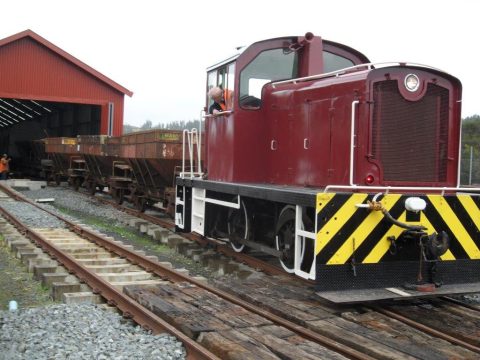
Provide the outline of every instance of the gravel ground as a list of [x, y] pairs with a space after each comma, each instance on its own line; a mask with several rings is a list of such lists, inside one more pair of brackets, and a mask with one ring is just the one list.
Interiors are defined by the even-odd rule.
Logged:
[[0, 207], [4, 208], [6, 210], [22, 221], [27, 226], [35, 228], [66, 228], [65, 223], [46, 213], [40, 209], [38, 209], [31, 205], [27, 203], [19, 202], [4, 202], [6, 201], [0, 203]]
[[[73, 190], [67, 186], [64, 185], [56, 187], [49, 187], [39, 190], [25, 190], [20, 193], [33, 200], [51, 198], [55, 199], [53, 203], [38, 204], [49, 210], [62, 209], [72, 210], [79, 214], [83, 214], [84, 218], [86, 216], [96, 217], [101, 216], [101, 218], [109, 222], [113, 225], [121, 225], [119, 220], [126, 215], [123, 213], [109, 206], [102, 204], [86, 195], [79, 192], [71, 191]], [[74, 221], [76, 217], [70, 216]]]
[[66, 305], [62, 304], [38, 308], [27, 309], [14, 312], [0, 311], [0, 359], [10, 360], [23, 359], [34, 360], [39, 359], [99, 359], [185, 359], [185, 352], [182, 344], [174, 338], [165, 334], [154, 336], [129, 321], [123, 319], [120, 315], [100, 309], [94, 305]]

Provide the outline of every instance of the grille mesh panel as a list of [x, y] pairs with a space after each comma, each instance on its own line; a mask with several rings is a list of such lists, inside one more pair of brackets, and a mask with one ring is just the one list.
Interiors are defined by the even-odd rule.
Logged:
[[417, 182], [446, 182], [447, 166], [448, 124], [448, 90], [433, 84], [429, 84], [425, 96], [417, 101], [407, 101], [399, 92], [396, 79], [374, 83], [374, 106], [372, 136], [372, 156], [382, 164], [384, 181]]

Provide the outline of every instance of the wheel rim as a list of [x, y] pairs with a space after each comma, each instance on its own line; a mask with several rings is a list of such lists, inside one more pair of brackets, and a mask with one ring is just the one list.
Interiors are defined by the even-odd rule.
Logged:
[[[283, 208], [279, 216], [279, 219], [277, 225], [275, 240], [276, 244], [276, 250], [284, 252], [284, 258], [280, 257], [279, 260], [282, 267], [286, 272], [291, 273], [295, 272], [295, 207], [289, 205]], [[305, 248], [304, 243], [304, 239], [302, 236], [301, 246], [300, 263], [304, 256]], [[302, 220], [301, 228], [304, 228]]]
[[244, 202], [242, 200], [240, 209], [231, 209], [229, 215], [227, 224], [230, 243], [231, 246], [235, 252], [241, 252], [245, 249], [245, 245], [235, 240], [237, 238], [248, 239], [249, 230], [249, 226], [248, 215]]

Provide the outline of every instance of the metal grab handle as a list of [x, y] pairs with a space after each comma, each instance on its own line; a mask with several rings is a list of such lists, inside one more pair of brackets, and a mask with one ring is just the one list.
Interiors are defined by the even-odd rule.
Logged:
[[351, 109], [351, 129], [350, 150], [350, 172], [349, 181], [351, 186], [355, 185], [353, 182], [354, 160], [355, 135], [355, 127], [356, 109], [356, 105], [359, 104], [359, 100], [355, 100], [352, 102]]
[[271, 150], [275, 150], [273, 151], [277, 150], [277, 141], [275, 140], [271, 140]]
[[228, 116], [232, 114], [233, 114], [234, 111], [232, 110], [226, 110], [224, 111], [218, 112], [214, 114], [208, 114], [203, 116], [203, 118], [215, 118], [221, 116]]
[[303, 146], [305, 150], [308, 150], [309, 146], [309, 140], [310, 139], [306, 138], [305, 137]]

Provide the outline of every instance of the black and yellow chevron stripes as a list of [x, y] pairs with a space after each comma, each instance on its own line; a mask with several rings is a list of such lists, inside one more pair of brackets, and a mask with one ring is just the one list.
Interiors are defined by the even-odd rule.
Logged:
[[[384, 220], [383, 214], [379, 211], [373, 211], [355, 206], [373, 199], [373, 195], [357, 193], [318, 193], [317, 198], [317, 230], [315, 251], [317, 264], [337, 265], [349, 263], [353, 258], [356, 263], [377, 263], [389, 256], [390, 236], [397, 237], [405, 230]], [[429, 195], [421, 196], [427, 203], [427, 207], [414, 222], [407, 220], [407, 212], [404, 206], [405, 200], [410, 196], [399, 194], [388, 194], [378, 199], [395, 219], [413, 225], [421, 224], [427, 228], [427, 233], [446, 231], [450, 238], [450, 249], [442, 256], [442, 260], [471, 259], [480, 259], [480, 196], [470, 195]]]

